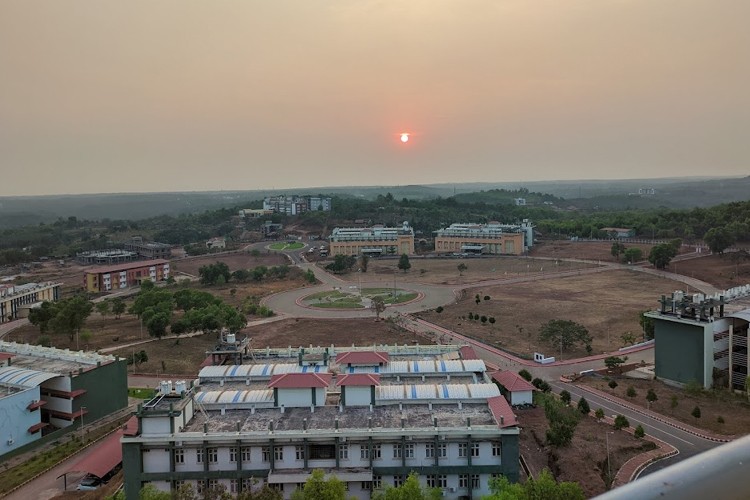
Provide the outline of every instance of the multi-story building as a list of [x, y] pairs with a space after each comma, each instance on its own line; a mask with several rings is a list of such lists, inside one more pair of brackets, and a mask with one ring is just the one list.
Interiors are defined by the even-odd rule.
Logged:
[[493, 221], [486, 224], [458, 223], [451, 224], [448, 228], [444, 228], [436, 231], [435, 244], [435, 250], [439, 253], [463, 253], [520, 255], [528, 251], [533, 244], [533, 226], [527, 219], [520, 224], [503, 224]]
[[134, 237], [128, 242], [124, 243], [124, 249], [130, 251], [137, 253], [140, 257], [148, 259], [169, 259], [171, 256], [171, 245], [163, 243], [153, 242], [145, 242], [142, 237]]
[[63, 435], [76, 424], [81, 425], [85, 419], [90, 422], [127, 406], [127, 366], [125, 360], [110, 356], [64, 350], [33, 345], [0, 342], [0, 427], [0, 456], [26, 446], [30, 447], [42, 437]]
[[138, 258], [138, 254], [135, 252], [124, 250], [115, 249], [111, 250], [106, 250], [82, 252], [76, 254], [76, 261], [80, 264], [84, 265], [99, 264], [114, 264], [133, 261]]
[[318, 196], [295, 196], [278, 195], [265, 198], [263, 204], [263, 210], [290, 215], [297, 215], [309, 211], [331, 211], [331, 198]]
[[382, 255], [405, 254], [410, 255], [414, 254], [414, 232], [406, 220], [401, 227], [387, 227], [377, 224], [367, 228], [334, 228], [330, 237], [330, 254], [335, 255], [355, 255], [364, 254], [373, 256]]
[[709, 296], [700, 293], [692, 294], [676, 291], [670, 297], [662, 296], [660, 310], [646, 313], [654, 322], [655, 377], [683, 384], [696, 382], [706, 388], [714, 386], [746, 391], [747, 376], [750, 372], [748, 362], [748, 326], [750, 322], [750, 285], [743, 285]]
[[131, 262], [116, 265], [94, 268], [86, 271], [84, 275], [84, 287], [88, 292], [96, 293], [127, 288], [138, 285], [145, 279], [154, 282], [167, 280], [170, 275], [170, 263], [162, 259]]
[[0, 324], [9, 321], [28, 316], [28, 310], [36, 304], [46, 301], [57, 301], [60, 297], [61, 283], [28, 283], [21, 285], [0, 285]]
[[306, 482], [313, 469], [322, 469], [345, 482], [350, 496], [368, 500], [372, 491], [390, 485], [399, 486], [411, 472], [417, 472], [424, 484], [440, 488], [446, 498], [478, 498], [489, 493], [490, 478], [501, 474], [516, 482], [519, 470], [518, 424], [511, 408], [487, 375], [482, 360], [458, 359], [457, 346], [381, 346], [378, 350], [358, 349], [255, 350], [252, 364], [203, 367], [195, 384], [162, 382], [159, 396], [138, 408], [139, 434], [122, 438], [126, 498], [137, 499], [140, 488], [148, 482], [163, 491], [172, 491], [189, 482], [199, 491], [221, 486], [235, 495], [258, 482], [266, 483], [289, 498], [295, 489]]

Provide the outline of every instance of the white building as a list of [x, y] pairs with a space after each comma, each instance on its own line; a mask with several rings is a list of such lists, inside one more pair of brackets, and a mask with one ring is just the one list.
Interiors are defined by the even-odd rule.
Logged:
[[[369, 499], [373, 489], [401, 484], [412, 470], [424, 484], [441, 488], [446, 498], [476, 498], [489, 493], [489, 478], [502, 474], [514, 481], [518, 478], [518, 426], [511, 408], [488, 377], [482, 360], [458, 360], [456, 346], [384, 346], [376, 350], [350, 349], [337, 353], [335, 348], [302, 352], [254, 350], [255, 364], [204, 367], [193, 388], [183, 382], [163, 384], [162, 394], [138, 409], [140, 434], [123, 438], [126, 497], [135, 500], [142, 485], [149, 482], [162, 491], [174, 490], [187, 481], [200, 491], [221, 485], [233, 494], [259, 480], [282, 492], [285, 498], [306, 481], [313, 469], [321, 469], [345, 482], [351, 497]], [[320, 353], [327, 364], [311, 365], [304, 363], [305, 356]]]
[[222, 237], [215, 237], [206, 241], [206, 247], [209, 249], [226, 249], [226, 239]]

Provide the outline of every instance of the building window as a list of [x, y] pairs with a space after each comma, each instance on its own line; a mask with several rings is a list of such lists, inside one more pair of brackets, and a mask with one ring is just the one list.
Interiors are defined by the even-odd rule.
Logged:
[[436, 475], [427, 475], [426, 478], [426, 483], [429, 488], [435, 488], [436, 486]]
[[283, 492], [284, 490], [284, 485], [280, 483], [275, 483], [273, 484], [269, 484], [269, 486], [271, 489], [279, 492]]
[[184, 485], [186, 483], [182, 480], [175, 480], [173, 483], [173, 491], [175, 492], [179, 491]]
[[414, 444], [409, 443], [404, 445], [404, 458], [411, 459], [409, 458], [414, 458]]
[[425, 458], [434, 458], [435, 456], [435, 445], [431, 443], [427, 443], [425, 449]]
[[468, 452], [468, 447], [467, 443], [459, 443], [458, 448], [458, 454], [459, 458], [466, 458], [468, 455], [467, 450]]
[[360, 448], [360, 458], [363, 460], [369, 460], [370, 456], [370, 451], [368, 446], [363, 444]]
[[177, 464], [184, 464], [184, 450], [182, 449], [174, 449], [173, 451], [174, 463]]
[[436, 478], [436, 487], [441, 488], [447, 488], [447, 475], [437, 475]]
[[298, 460], [304, 460], [305, 452], [304, 454], [305, 448], [304, 446], [295, 446], [295, 459]]
[[472, 443], [471, 452], [471, 456], [474, 457], [479, 457], [480, 455], [480, 444], [478, 443]]
[[463, 475], [459, 475], [459, 488], [464, 489], [468, 488], [469, 480], [469, 478], [467, 474], [461, 474]]
[[230, 462], [236, 462], [237, 460], [237, 449], [236, 447], [233, 447], [229, 448], [229, 458]]
[[471, 485], [473, 489], [477, 489], [480, 488], [480, 475], [476, 474], [472, 474], [470, 477]]
[[395, 475], [394, 478], [394, 487], [399, 487], [403, 485], [406, 479], [407, 478], [403, 475]]
[[437, 453], [439, 458], [443, 458], [447, 457], [447, 445], [445, 444], [439, 444], [437, 449]]
[[501, 444], [499, 443], [492, 443], [492, 456], [495, 457], [501, 456]]
[[243, 463], [248, 462], [250, 462], [251, 458], [251, 448], [249, 447], [242, 447], [241, 450], [241, 459]]
[[338, 450], [338, 455], [340, 460], [348, 460], [349, 458], [349, 452], [348, 454], [349, 449], [348, 445], [344, 444], [340, 444]]
[[381, 489], [382, 487], [382, 476], [378, 475], [374, 475], [372, 483], [373, 489]]
[[403, 449], [401, 444], [394, 444], [393, 447], [393, 458], [396, 459], [401, 459], [403, 455]]
[[203, 461], [203, 450], [202, 448], [198, 448], [196, 451], [196, 462], [198, 463], [202, 463]]
[[214, 491], [218, 489], [218, 480], [216, 479], [209, 479], [208, 482], [208, 487], [209, 491]]
[[202, 495], [205, 491], [206, 489], [206, 485], [205, 480], [198, 480], [196, 484], [196, 491], [197, 493]]
[[373, 487], [372, 482], [364, 481], [362, 481], [360, 486], [361, 490], [366, 491], [372, 491]]
[[381, 444], [377, 444], [372, 446], [372, 457], [374, 460], [381, 459]]
[[207, 452], [208, 462], [210, 463], [214, 463], [218, 462], [218, 449], [216, 448], [207, 448]]
[[265, 462], [270, 462], [270, 448], [267, 446], [263, 446], [262, 449], [262, 461]]
[[281, 446], [275, 446], [274, 449], [274, 460], [277, 461], [283, 461], [283, 447]]
[[230, 482], [230, 493], [231, 493], [235, 494], [239, 492], [238, 489], [238, 480], [234, 479], [231, 479]]
[[256, 481], [252, 478], [243, 478], [241, 482], [243, 492], [244, 491], [251, 491], [252, 488]]
[[335, 459], [336, 448], [334, 444], [323, 444], [319, 445], [310, 445], [310, 460], [324, 460]]

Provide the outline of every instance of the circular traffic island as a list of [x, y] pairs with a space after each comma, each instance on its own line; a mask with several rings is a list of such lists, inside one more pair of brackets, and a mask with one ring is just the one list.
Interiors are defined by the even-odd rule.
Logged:
[[418, 298], [421, 294], [411, 290], [387, 288], [365, 288], [361, 289], [361, 293], [356, 285], [347, 289], [339, 288], [333, 290], [314, 293], [301, 298], [299, 302], [306, 307], [324, 309], [363, 309], [371, 307], [372, 301], [378, 298], [382, 299], [385, 305], [396, 305], [410, 302]]
[[277, 242], [279, 243], [274, 243], [268, 246], [271, 250], [284, 251], [298, 250], [304, 247], [304, 243], [298, 242]]

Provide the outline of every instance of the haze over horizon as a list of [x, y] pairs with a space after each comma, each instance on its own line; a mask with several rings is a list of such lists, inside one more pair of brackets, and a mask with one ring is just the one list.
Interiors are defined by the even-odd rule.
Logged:
[[[180, 0], [71, 2], [5, 0], [0, 7], [0, 196], [46, 194], [283, 189], [305, 186], [344, 186], [747, 175], [749, 171], [750, 85], [750, 3], [745, 0], [536, 0], [415, 0], [408, 2], [351, 1], [197, 2]], [[400, 132], [412, 134], [407, 144], [399, 142]]]

